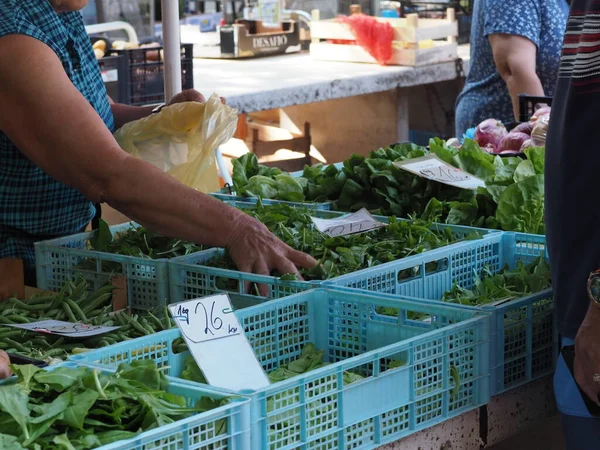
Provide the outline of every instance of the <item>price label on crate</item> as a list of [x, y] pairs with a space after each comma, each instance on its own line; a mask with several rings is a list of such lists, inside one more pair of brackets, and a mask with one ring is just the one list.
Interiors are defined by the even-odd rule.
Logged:
[[377, 220], [364, 208], [355, 213], [342, 217], [330, 219], [326, 219], [310, 217], [316, 228], [323, 233], [333, 237], [362, 233], [387, 226], [388, 225]]
[[479, 187], [485, 187], [485, 182], [478, 178], [441, 160], [435, 154], [422, 157], [393, 163], [401, 169], [405, 170], [421, 177], [463, 189], [475, 190]]
[[118, 70], [114, 69], [112, 70], [103, 70], [101, 73], [102, 78], [105, 83], [118, 81]]
[[228, 295], [223, 294], [190, 300], [175, 304], [169, 305], [170, 314], [180, 330], [194, 359], [200, 368], [210, 385], [221, 388], [236, 390], [250, 389], [254, 390], [270, 385], [269, 381], [254, 353], [233, 310]]
[[8, 326], [24, 329], [29, 331], [49, 334], [53, 334], [67, 337], [76, 338], [80, 337], [83, 338], [107, 333], [120, 328], [119, 326], [96, 326], [78, 323], [54, 320], [42, 320], [44, 321], [33, 322], [25, 324], [8, 324]]

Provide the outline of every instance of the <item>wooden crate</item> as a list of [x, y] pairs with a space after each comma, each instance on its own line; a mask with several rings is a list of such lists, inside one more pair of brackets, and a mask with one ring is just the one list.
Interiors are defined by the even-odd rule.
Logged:
[[[398, 19], [386, 18], [376, 18], [380, 21], [390, 23], [394, 29], [393, 56], [387, 64], [409, 66], [422, 66], [455, 60], [457, 56], [457, 46], [458, 26], [453, 9], [447, 9], [447, 19], [419, 19], [417, 15], [409, 15], [405, 18]], [[330, 40], [347, 40], [352, 42], [355, 38], [350, 27], [334, 19], [328, 20], [313, 20], [311, 24], [311, 36], [312, 42], [310, 48], [311, 57], [317, 60], [346, 62], [369, 63], [378, 63], [365, 49], [357, 45], [333, 44], [325, 41]], [[313, 18], [319, 17], [317, 13], [313, 11]]]

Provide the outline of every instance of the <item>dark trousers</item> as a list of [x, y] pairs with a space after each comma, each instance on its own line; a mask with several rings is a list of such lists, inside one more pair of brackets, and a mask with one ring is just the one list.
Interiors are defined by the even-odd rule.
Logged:
[[572, 416], [561, 414], [561, 422], [566, 445], [566, 450], [600, 450], [600, 419]]

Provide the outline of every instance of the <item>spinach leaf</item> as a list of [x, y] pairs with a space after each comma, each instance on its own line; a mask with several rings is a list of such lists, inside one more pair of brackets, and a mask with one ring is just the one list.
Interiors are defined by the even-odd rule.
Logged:
[[25, 439], [28, 439], [30, 435], [28, 425], [30, 418], [29, 404], [28, 394], [17, 384], [0, 387], [0, 410], [5, 413], [11, 416], [19, 426]]

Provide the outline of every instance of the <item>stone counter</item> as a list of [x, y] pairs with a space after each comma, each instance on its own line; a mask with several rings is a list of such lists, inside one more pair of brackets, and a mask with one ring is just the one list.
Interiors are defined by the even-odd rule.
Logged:
[[[400, 88], [406, 88], [457, 79], [457, 68], [455, 62], [451, 62], [415, 68], [398, 66], [381, 66], [373, 64], [343, 63], [313, 61], [308, 53], [243, 60], [231, 60], [200, 58], [194, 59], [194, 86], [206, 96], [215, 92], [227, 99], [229, 104], [244, 113], [260, 111], [390, 91]], [[463, 59], [464, 69], [468, 71], [469, 61], [469, 46], [459, 46], [459, 56]]]

